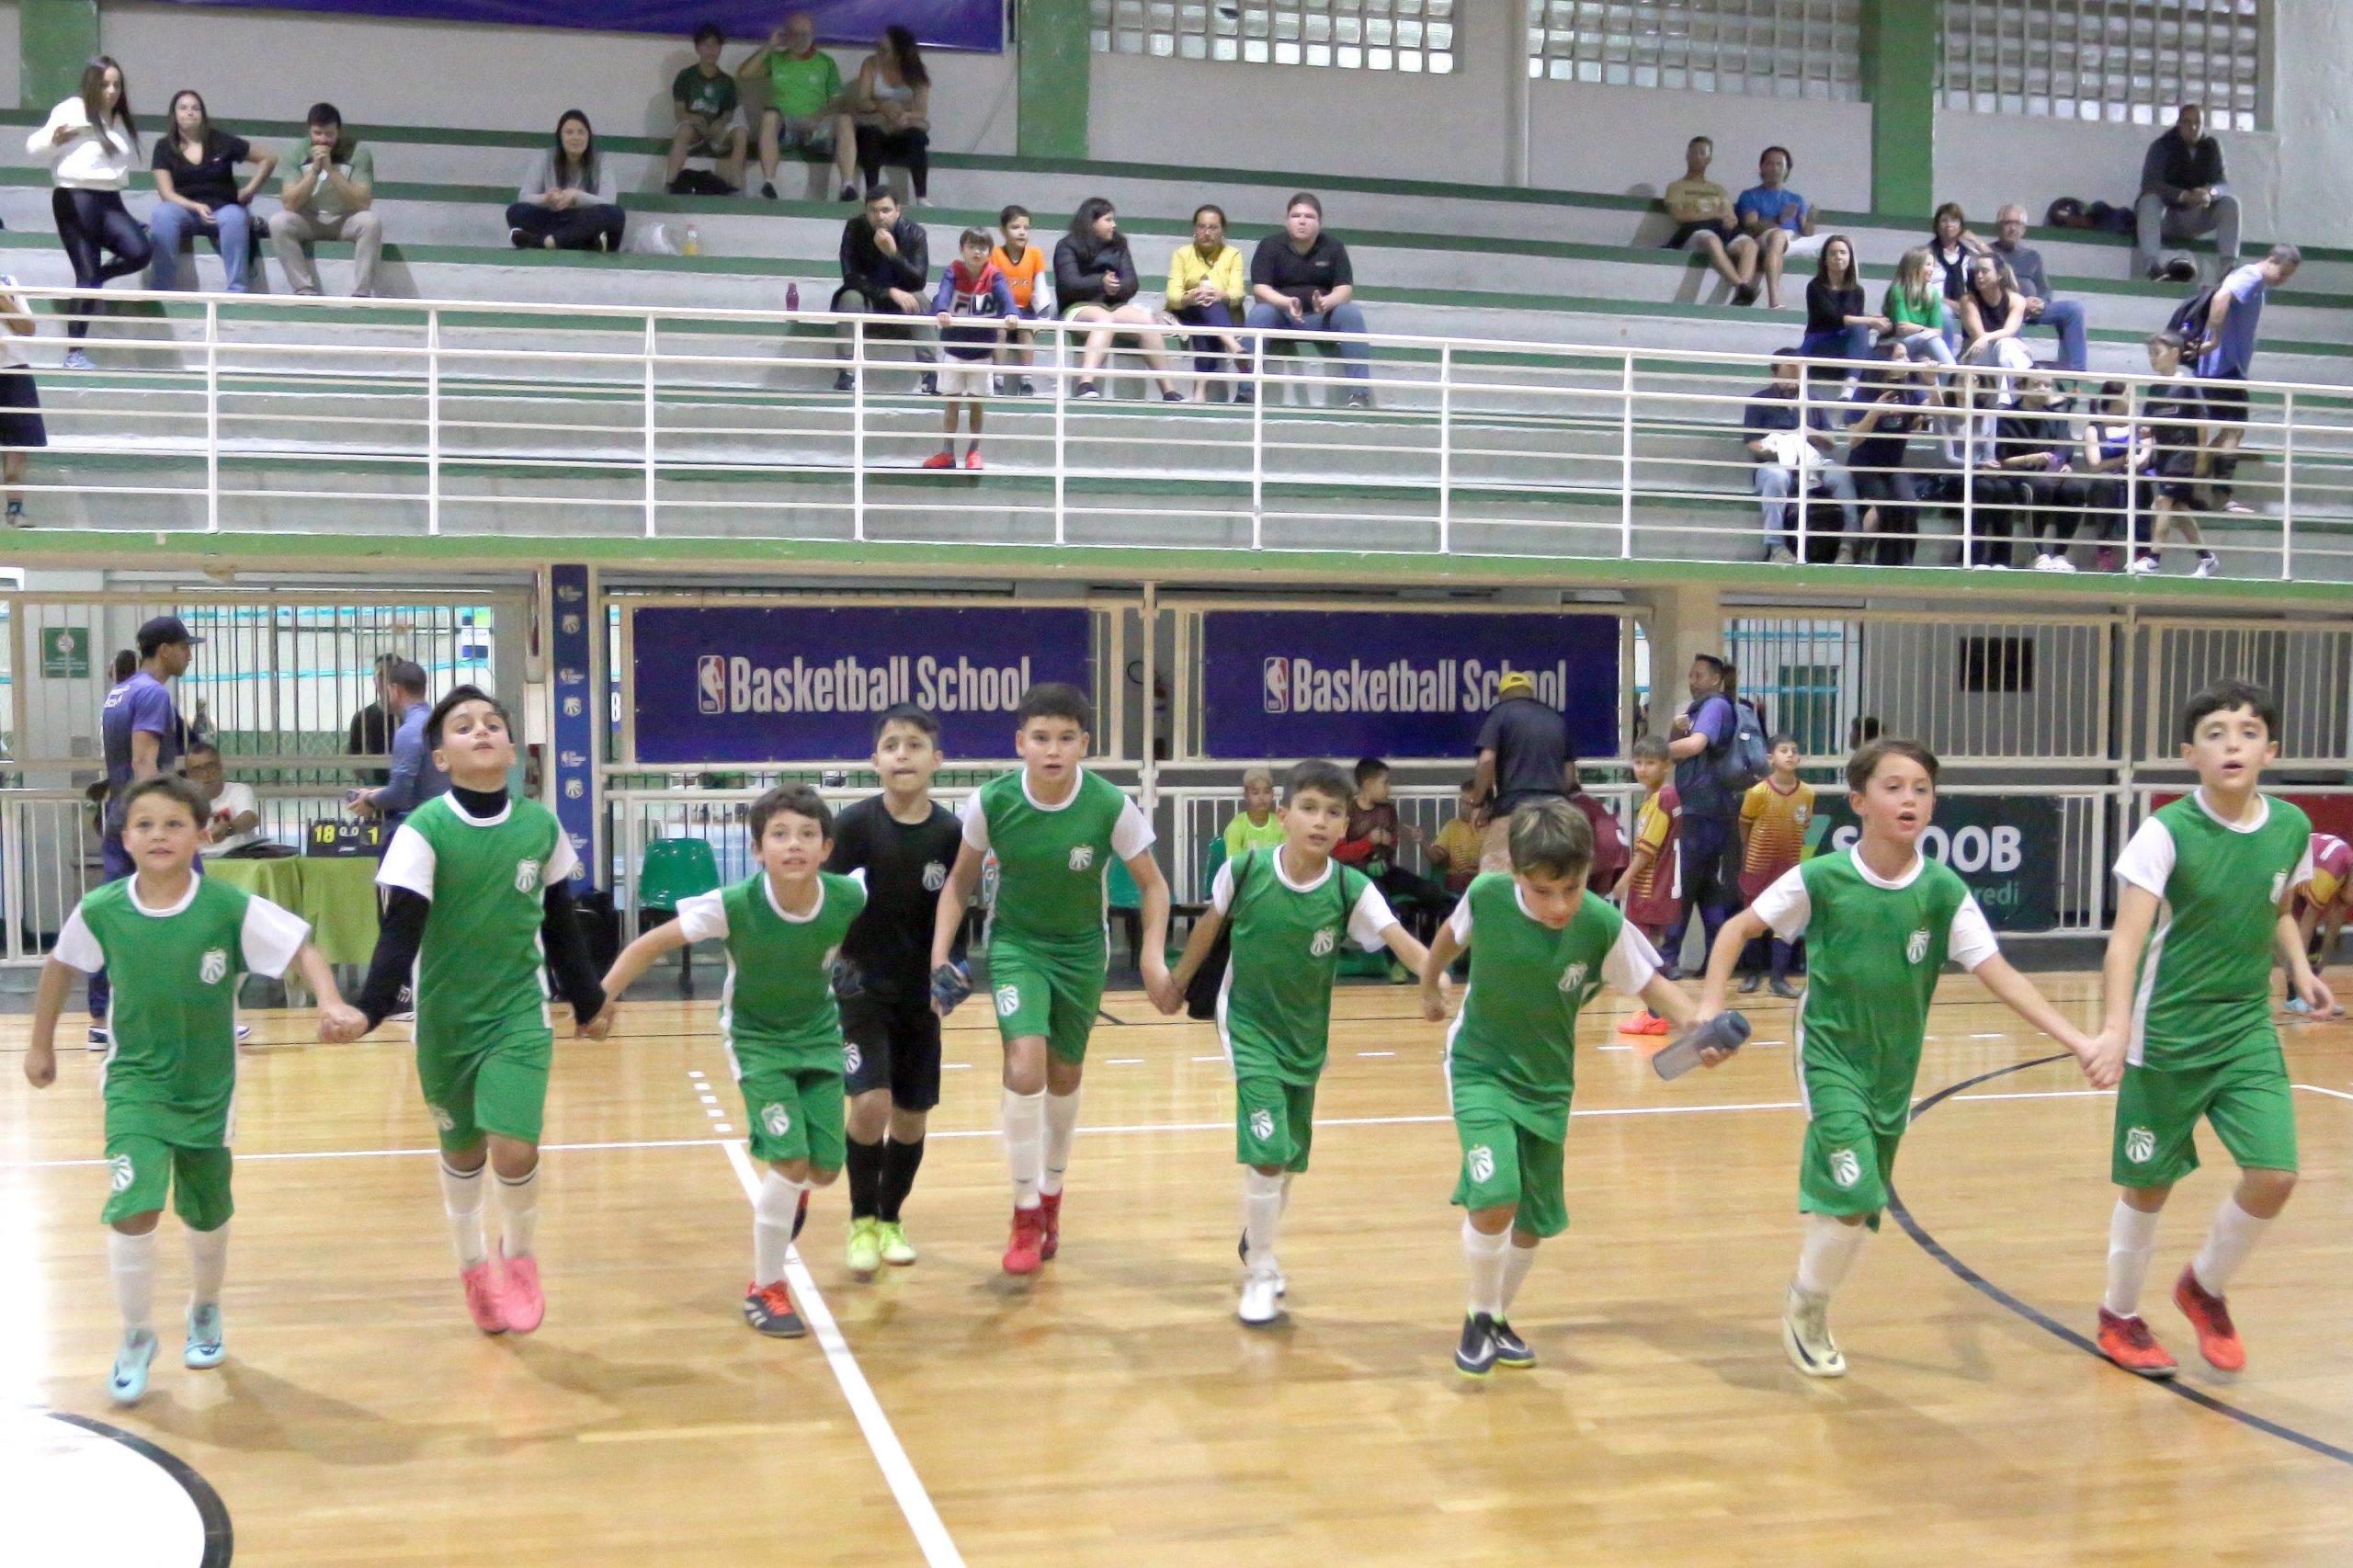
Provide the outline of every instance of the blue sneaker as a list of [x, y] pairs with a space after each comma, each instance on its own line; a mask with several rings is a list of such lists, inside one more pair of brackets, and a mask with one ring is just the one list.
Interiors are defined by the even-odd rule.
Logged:
[[188, 1328], [183, 1364], [189, 1369], [203, 1369], [220, 1366], [225, 1356], [221, 1310], [217, 1302], [190, 1307], [187, 1315]]
[[125, 1405], [135, 1403], [144, 1395], [148, 1385], [149, 1370], [158, 1347], [157, 1336], [152, 1330], [126, 1331], [108, 1379], [108, 1392], [116, 1403]]

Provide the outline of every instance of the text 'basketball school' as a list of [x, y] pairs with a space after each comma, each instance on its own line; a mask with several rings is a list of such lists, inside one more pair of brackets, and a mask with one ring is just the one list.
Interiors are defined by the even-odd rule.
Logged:
[[1502, 680], [1509, 673], [1530, 675], [1540, 700], [1558, 709], [1566, 705], [1568, 687], [1567, 660], [1556, 661], [1549, 670], [1517, 670], [1509, 665], [1445, 658], [1426, 665], [1403, 657], [1372, 666], [1352, 658], [1346, 666], [1320, 665], [1307, 657], [1267, 656], [1263, 662], [1262, 699], [1266, 713], [1373, 713], [1429, 714], [1483, 713], [1495, 702]]
[[1030, 656], [1005, 665], [977, 665], [963, 656], [950, 661], [930, 655], [895, 655], [872, 663], [849, 655], [814, 665], [797, 654], [789, 665], [768, 666], [745, 656], [706, 653], [697, 659], [697, 701], [701, 714], [776, 713], [786, 714], [881, 713], [892, 707], [911, 703], [935, 713], [1013, 712], [1032, 682]]

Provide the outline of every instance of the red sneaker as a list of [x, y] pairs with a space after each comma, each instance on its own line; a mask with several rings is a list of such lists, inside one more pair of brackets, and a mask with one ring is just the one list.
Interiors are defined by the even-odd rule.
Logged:
[[976, 447], [968, 452], [963, 466], [967, 471], [981, 471], [984, 466], [980, 450]]
[[472, 1268], [461, 1270], [460, 1276], [470, 1315], [475, 1325], [487, 1335], [505, 1333], [507, 1326], [504, 1305], [504, 1291], [494, 1257], [486, 1259]]
[[2120, 1368], [2149, 1379], [2162, 1380], [2173, 1378], [2179, 1369], [2174, 1358], [2159, 1345], [2141, 1316], [2120, 1317], [2103, 1307], [2099, 1311], [2097, 1349]]
[[2200, 1353], [2218, 1371], [2237, 1372], [2245, 1365], [2245, 1350], [2235, 1332], [2224, 1297], [2207, 1291], [2195, 1278], [2194, 1267], [2186, 1267], [2174, 1293], [2175, 1303], [2190, 1322], [2198, 1335]]
[[926, 470], [947, 470], [956, 468], [956, 460], [952, 451], [942, 451], [926, 460], [920, 466]]
[[1002, 1261], [1004, 1270], [1010, 1275], [1024, 1276], [1038, 1272], [1042, 1263], [1041, 1249], [1044, 1233], [1041, 1209], [1024, 1210], [1017, 1208], [1014, 1213], [1010, 1239]]
[[504, 1258], [506, 1280], [503, 1308], [506, 1325], [512, 1333], [529, 1334], [540, 1326], [544, 1317], [545, 1304], [534, 1257], [527, 1256]]
[[1671, 1031], [1667, 1021], [1645, 1009], [1618, 1027], [1618, 1032], [1640, 1036], [1665, 1035]]
[[1058, 1193], [1051, 1195], [1041, 1194], [1040, 1213], [1041, 1218], [1042, 1238], [1040, 1256], [1042, 1260], [1051, 1260], [1057, 1255], [1059, 1244], [1059, 1215], [1063, 1194]]

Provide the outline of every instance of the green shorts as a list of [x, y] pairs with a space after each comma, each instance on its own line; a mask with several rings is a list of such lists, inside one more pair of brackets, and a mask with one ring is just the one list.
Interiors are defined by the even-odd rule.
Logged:
[[1847, 1082], [1825, 1074], [1807, 1076], [1804, 1081], [1809, 1119], [1802, 1156], [1799, 1210], [1838, 1217], [1865, 1216], [1874, 1231], [1888, 1199], [1889, 1184], [1904, 1130], [1900, 1117], [1892, 1128], [1873, 1113], [1866, 1097]]
[[1043, 1035], [1053, 1059], [1083, 1063], [1103, 993], [1108, 955], [1099, 946], [1083, 952], [1060, 952], [1024, 946], [1013, 937], [994, 937], [987, 956], [991, 997], [1003, 1041]]
[[540, 1141], [553, 1040], [551, 1026], [529, 1020], [462, 1036], [456, 1048], [430, 1042], [421, 1028], [416, 1053], [420, 1086], [444, 1151], [466, 1150], [479, 1144], [485, 1133], [535, 1144]]
[[749, 1150], [761, 1162], [806, 1161], [814, 1171], [839, 1171], [845, 1160], [845, 1075], [838, 1065], [829, 1068], [755, 1068], [740, 1079], [749, 1126]]
[[1236, 1083], [1237, 1132], [1237, 1161], [1247, 1165], [1280, 1167], [1294, 1174], [1308, 1169], [1316, 1085], [1288, 1084], [1271, 1075], [1242, 1076]]
[[171, 1144], [146, 1133], [109, 1127], [106, 1146], [111, 1189], [100, 1218], [108, 1225], [135, 1215], [162, 1210], [168, 1191], [176, 1212], [191, 1231], [210, 1232], [227, 1222], [233, 1213], [231, 1151], [225, 1146], [192, 1147]]
[[2125, 1187], [2165, 1187], [2177, 1182], [2200, 1166], [2193, 1133], [2197, 1121], [2204, 1117], [2239, 1167], [2296, 1171], [2298, 1155], [2291, 1089], [2275, 1034], [2268, 1048], [2201, 1068], [2163, 1069], [2127, 1065], [2117, 1096], [2111, 1180]]
[[1512, 1096], [1493, 1085], [1459, 1083], [1453, 1089], [1453, 1113], [1463, 1157], [1451, 1202], [1472, 1211], [1507, 1206], [1515, 1208], [1514, 1228], [1541, 1237], [1558, 1235], [1569, 1226], [1565, 1201], [1563, 1145], [1531, 1130], [1511, 1115]]

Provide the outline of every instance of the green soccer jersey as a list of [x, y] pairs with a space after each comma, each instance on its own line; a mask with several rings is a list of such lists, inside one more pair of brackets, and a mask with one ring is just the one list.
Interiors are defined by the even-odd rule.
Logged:
[[1282, 868], [1280, 849], [1257, 849], [1220, 868], [1211, 898], [1231, 932], [1231, 957], [1219, 995], [1218, 1018], [1226, 1049], [1237, 1077], [1271, 1076], [1290, 1085], [1313, 1085], [1326, 1060], [1331, 996], [1345, 940], [1352, 939], [1367, 949], [1378, 948], [1394, 917], [1379, 890], [1359, 872], [1328, 860], [1321, 875], [1306, 884], [1295, 883]]
[[804, 60], [779, 50], [770, 51], [767, 62], [770, 83], [770, 105], [784, 119], [803, 120], [814, 118], [844, 95], [844, 84], [837, 64], [827, 52], [816, 49]]
[[684, 68], [675, 78], [672, 90], [674, 101], [684, 106], [687, 111], [709, 120], [722, 122], [733, 114], [738, 103], [736, 85], [733, 75], [722, 70], [705, 76], [699, 64]]
[[1489, 872], [1474, 879], [1449, 921], [1457, 939], [1471, 949], [1469, 982], [1449, 1033], [1447, 1062], [1450, 1086], [1487, 1083], [1506, 1092], [1513, 1119], [1529, 1131], [1555, 1142], [1564, 1140], [1574, 1083], [1574, 1030], [1577, 1013], [1606, 983], [1626, 994], [1639, 993], [1660, 966], [1656, 952], [1614, 905], [1586, 893], [1565, 927], [1555, 930], [1526, 913], [1513, 876]]
[[2160, 808], [2138, 828], [2114, 869], [2118, 879], [2151, 892], [2162, 901], [2158, 917], [2140, 960], [2128, 1060], [2133, 1064], [2171, 1070], [2209, 1065], [2254, 1051], [2277, 1049], [2270, 1016], [2274, 936], [2279, 906], [2290, 892], [2311, 880], [2311, 823], [2303, 812], [2285, 800], [2262, 795], [2246, 824], [2225, 824], [2206, 806], [2202, 790]]
[[133, 1131], [187, 1148], [223, 1145], [232, 1141], [236, 1070], [234, 1000], [240, 976], [248, 971], [281, 976], [299, 953], [310, 931], [306, 923], [268, 901], [199, 874], [176, 905], [152, 909], [139, 903], [135, 877], [106, 884], [87, 894], [67, 920], [52, 952], [58, 961], [86, 972], [107, 968], [113, 986], [103, 1085], [110, 1129]]
[[429, 899], [432, 907], [422, 936], [415, 984], [419, 1044], [457, 1047], [462, 1038], [528, 1024], [549, 1025], [542, 938], [545, 889], [574, 876], [580, 862], [553, 813], [533, 800], [512, 799], [492, 818], [470, 816], [450, 793], [429, 800], [408, 816], [387, 848], [377, 881], [382, 887], [406, 889]]
[[1881, 879], [1850, 850], [1816, 856], [1779, 878], [1752, 903], [1752, 911], [1786, 941], [1808, 937], [1809, 984], [1796, 1014], [1795, 1036], [1802, 1091], [1811, 1074], [1829, 1074], [1862, 1096], [1876, 1125], [1900, 1130], [1908, 1110], [1938, 976], [1948, 957], [1972, 971], [1999, 951], [1989, 925], [1959, 874], [1941, 862], [1918, 855], [1910, 869], [1893, 881]]
[[1111, 859], [1125, 861], [1149, 848], [1155, 839], [1150, 824], [1131, 800], [1117, 787], [1081, 767], [1072, 790], [1058, 805], [1041, 805], [1029, 792], [1026, 769], [995, 778], [968, 798], [961, 812], [964, 844], [995, 856], [1000, 876], [989, 929], [992, 942], [1002, 937], [1048, 949], [1102, 948], [1107, 944], [1105, 880]]
[[830, 971], [847, 931], [868, 901], [862, 877], [820, 873], [818, 905], [807, 915], [794, 915], [781, 909], [765, 869], [741, 882], [680, 902], [676, 918], [688, 940], [724, 939], [730, 968], [721, 1008], [721, 1028], [735, 1076], [765, 1071], [843, 1068], [843, 1033]]

